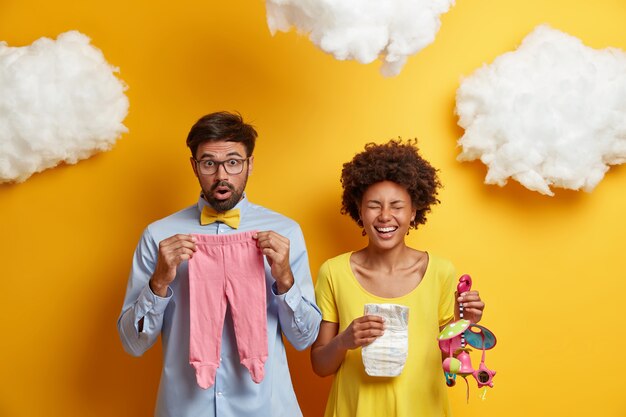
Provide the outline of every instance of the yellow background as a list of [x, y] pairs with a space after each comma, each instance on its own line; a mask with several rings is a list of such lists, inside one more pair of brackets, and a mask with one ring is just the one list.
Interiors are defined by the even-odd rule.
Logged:
[[[494, 387], [483, 402], [472, 379], [468, 406], [463, 381], [449, 391], [456, 416], [626, 416], [622, 352], [626, 338], [620, 326], [624, 319], [626, 210], [626, 167], [614, 167], [592, 194], [559, 190], [553, 199], [530, 191], [513, 182], [504, 188], [482, 184], [486, 169], [481, 163], [456, 163], [456, 141], [462, 134], [454, 115], [454, 96], [461, 77], [515, 47], [537, 24], [546, 23], [575, 36], [594, 49], [615, 46], [626, 50], [626, 2], [622, 0], [460, 0], [444, 17], [436, 41], [411, 59], [397, 78], [382, 78], [376, 65], [337, 61], [294, 32], [271, 37], [266, 24], [264, 3], [260, 0], [98, 1], [1, 0], [0, 5], [0, 39], [18, 47], [74, 29], [89, 35], [111, 64], [121, 67], [121, 77], [129, 86], [130, 112], [125, 122], [130, 130], [112, 150], [71, 166], [62, 166], [37, 174], [24, 183], [0, 185], [0, 289], [0, 416], [151, 416], [161, 367], [159, 345], [137, 360], [123, 353], [115, 325], [125, 290], [132, 252], [146, 224], [195, 202], [198, 193], [184, 141], [190, 126], [203, 114], [217, 110], [239, 110], [260, 132], [248, 197], [299, 221], [307, 239], [313, 276], [324, 259], [365, 244], [356, 226], [339, 212], [339, 169], [368, 141], [383, 141], [398, 136], [419, 138], [423, 154], [439, 169], [444, 188], [426, 226], [408, 237], [409, 244], [452, 259], [460, 272], [470, 273], [488, 306], [483, 324], [494, 330], [500, 344], [487, 355], [487, 364], [498, 371]], [[288, 351], [295, 386], [305, 417], [321, 415], [331, 380], [313, 376], [306, 351]]]

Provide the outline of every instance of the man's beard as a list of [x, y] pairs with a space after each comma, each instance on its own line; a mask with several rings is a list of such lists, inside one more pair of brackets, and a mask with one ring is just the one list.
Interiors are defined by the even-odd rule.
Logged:
[[[214, 184], [208, 192], [203, 190], [204, 198], [210, 205], [214, 209], [218, 212], [224, 212], [229, 210], [233, 208], [241, 199], [247, 182], [247, 178], [239, 189], [235, 189], [233, 185], [226, 181], [220, 181]], [[224, 186], [229, 188], [231, 191], [231, 196], [227, 199], [223, 200], [219, 200], [214, 197], [214, 190], [218, 187], [224, 187]]]

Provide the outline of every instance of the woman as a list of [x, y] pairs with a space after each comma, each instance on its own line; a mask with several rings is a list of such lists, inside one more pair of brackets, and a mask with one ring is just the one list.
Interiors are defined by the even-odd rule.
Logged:
[[[319, 335], [310, 352], [314, 371], [321, 376], [335, 375], [325, 413], [325, 417], [420, 416], [446, 416], [450, 414], [440, 352], [436, 339], [441, 328], [455, 318], [455, 289], [458, 277], [451, 263], [426, 252], [408, 247], [404, 240], [410, 229], [426, 222], [426, 214], [437, 201], [437, 191], [440, 186], [435, 169], [419, 155], [415, 141], [394, 140], [382, 145], [370, 144], [343, 167], [341, 180], [343, 189], [342, 213], [350, 215], [363, 230], [368, 239], [367, 247], [346, 253], [326, 261], [321, 267], [316, 284], [316, 298], [323, 315]], [[383, 334], [385, 327], [383, 319], [375, 315], [364, 315], [364, 305], [370, 303], [382, 304], [391, 303], [408, 307], [408, 355], [400, 375], [392, 377], [369, 376], [364, 367], [361, 350]], [[464, 318], [478, 323], [485, 305], [475, 290], [459, 294], [457, 301], [464, 306]]]

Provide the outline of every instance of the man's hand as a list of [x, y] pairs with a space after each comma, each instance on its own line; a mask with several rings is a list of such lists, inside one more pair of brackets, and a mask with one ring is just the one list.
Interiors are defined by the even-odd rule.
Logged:
[[257, 240], [257, 245], [266, 257], [270, 266], [272, 276], [276, 282], [279, 295], [286, 292], [292, 287], [294, 281], [293, 273], [290, 266], [289, 259], [290, 242], [289, 239], [272, 231], [262, 231], [255, 234], [253, 238]]
[[182, 262], [191, 258], [196, 250], [195, 238], [188, 234], [177, 234], [161, 241], [159, 244], [159, 250], [156, 268], [150, 280], [149, 284], [153, 293], [161, 297], [166, 297], [168, 285], [175, 279], [177, 266]]

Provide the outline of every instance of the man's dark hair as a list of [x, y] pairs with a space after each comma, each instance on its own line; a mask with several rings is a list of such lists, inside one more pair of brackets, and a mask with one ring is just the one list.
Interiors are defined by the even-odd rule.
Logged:
[[186, 142], [187, 145], [191, 151], [193, 159], [195, 158], [197, 149], [203, 142], [222, 141], [239, 142], [243, 144], [246, 150], [248, 157], [252, 155], [257, 137], [257, 133], [253, 126], [248, 124], [244, 123], [242, 116], [238, 113], [232, 113], [223, 111], [209, 114], [202, 117], [194, 124], [189, 133]]
[[355, 155], [351, 161], [344, 164], [341, 177], [341, 181], [343, 189], [341, 213], [350, 215], [361, 227], [362, 223], [359, 214], [359, 207], [365, 191], [373, 184], [384, 181], [392, 181], [404, 187], [410, 195], [413, 207], [417, 210], [415, 218], [410, 224], [410, 228], [417, 228], [417, 225], [426, 223], [426, 213], [430, 211], [430, 206], [439, 203], [437, 197], [438, 189], [441, 185], [437, 176], [437, 170], [427, 161], [420, 156], [417, 146], [417, 140], [409, 140], [404, 143], [400, 140], [392, 140], [385, 144], [379, 144], [369, 143], [365, 145], [365, 150]]

